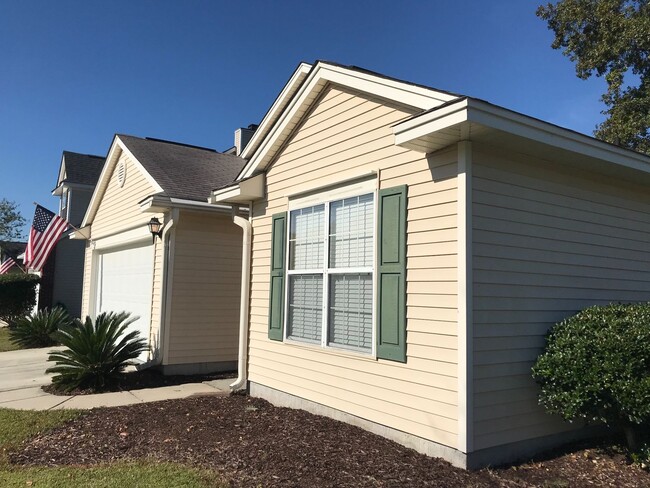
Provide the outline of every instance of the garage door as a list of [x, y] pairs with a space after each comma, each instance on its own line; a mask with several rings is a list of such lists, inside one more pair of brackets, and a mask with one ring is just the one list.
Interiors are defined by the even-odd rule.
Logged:
[[[136, 330], [140, 332], [140, 336], [149, 339], [150, 320], [151, 316], [154, 249], [152, 245], [148, 245], [106, 252], [99, 255], [97, 298], [97, 313], [126, 311], [139, 318], [130, 327], [127, 331]], [[143, 361], [147, 359], [146, 351], [139, 358]]]

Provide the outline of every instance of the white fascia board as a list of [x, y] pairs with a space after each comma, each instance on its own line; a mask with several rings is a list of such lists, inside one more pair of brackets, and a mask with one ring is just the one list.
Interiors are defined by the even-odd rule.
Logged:
[[261, 140], [280, 114], [291, 96], [293, 96], [299, 86], [307, 76], [312, 67], [309, 63], [301, 63], [284, 87], [261, 122], [251, 139], [242, 152], [240, 156], [244, 159], [250, 158], [255, 149], [258, 147]]
[[257, 171], [262, 170], [272, 155], [277, 140], [285, 131], [307, 100], [313, 100], [327, 84], [331, 83], [347, 87], [401, 104], [423, 110], [427, 110], [446, 102], [453, 100], [456, 96], [367, 73], [361, 72], [347, 68], [319, 62], [311, 72], [292, 100], [286, 107], [253, 154], [247, 154], [243, 157], [250, 157], [249, 161], [237, 179], [247, 178]]
[[91, 224], [102, 196], [105, 190], [103, 187], [105, 185], [119, 157], [121, 150], [120, 146], [116, 142], [117, 137], [115, 137], [112, 143], [94, 191], [80, 227], [85, 227]]
[[154, 193], [163, 192], [163, 190], [157, 182], [151, 176], [128, 149], [124, 143], [120, 140], [118, 135], [115, 136], [93, 194], [82, 223], [82, 227], [91, 224], [94, 218], [100, 202], [108, 186], [108, 181], [120, 157], [122, 152], [126, 153], [134, 164], [142, 173], [154, 189]]
[[464, 99], [455, 104], [414, 117], [394, 126], [395, 144], [400, 145], [419, 138], [457, 125], [463, 122], [469, 122], [555, 147], [637, 170], [650, 173], [650, 157], [630, 150], [624, 149], [583, 134], [564, 128], [478, 100]]

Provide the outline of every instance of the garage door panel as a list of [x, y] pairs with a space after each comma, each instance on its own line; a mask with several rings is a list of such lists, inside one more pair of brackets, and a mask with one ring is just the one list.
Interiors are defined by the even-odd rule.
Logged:
[[[154, 246], [146, 245], [102, 253], [99, 257], [99, 266], [97, 306], [98, 313], [127, 311], [133, 316], [139, 318], [129, 327], [128, 331], [137, 330], [141, 337], [148, 339], [150, 326], [154, 257]], [[143, 353], [141, 359], [146, 360], [147, 353]]]

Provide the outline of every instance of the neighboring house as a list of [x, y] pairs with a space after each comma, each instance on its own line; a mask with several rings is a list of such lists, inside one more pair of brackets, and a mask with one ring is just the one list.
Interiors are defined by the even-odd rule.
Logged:
[[[72, 317], [81, 317], [81, 304], [85, 247], [83, 242], [70, 240], [69, 236], [73, 229], [69, 228], [61, 237], [49, 257], [43, 270], [39, 296], [39, 308], [50, 308], [54, 306], [63, 306]], [[105, 160], [102, 156], [87, 155], [63, 150], [56, 186], [52, 193], [59, 198], [59, 215], [75, 227], [81, 224], [103, 166]]]
[[[80, 229], [71, 238], [86, 240], [82, 314], [94, 317], [103, 312], [126, 310], [139, 319], [130, 327], [148, 340], [151, 351], [142, 355], [141, 360], [161, 367], [165, 373], [191, 373], [234, 369], [238, 355], [239, 294], [241, 275], [241, 229], [232, 223], [232, 206], [213, 206], [206, 202], [212, 188], [231, 182], [246, 163], [242, 158], [208, 149], [160, 140], [121, 135], [115, 135], [98, 182]], [[160, 236], [152, 236], [147, 224], [154, 217], [162, 224]]]
[[650, 157], [478, 100], [389, 78], [357, 68], [322, 62], [298, 67], [241, 155], [248, 161], [235, 183], [213, 191], [213, 203], [252, 203], [251, 225], [252, 260], [243, 280], [250, 298], [241, 333], [246, 370], [239, 377], [252, 394], [279, 404], [302, 408], [359, 425], [431, 455], [440, 456], [459, 466], [474, 467], [511, 460], [548, 447], [577, 435], [570, 425], [542, 411], [529, 369], [543, 348], [548, 327], [583, 308], [612, 301], [647, 301], [650, 297]]
[[7, 273], [23, 273], [21, 266], [23, 265], [22, 260], [23, 254], [26, 248], [26, 242], [12, 241], [0, 241], [0, 263], [4, 263], [7, 258], [12, 258], [16, 262], [18, 266], [14, 265]]

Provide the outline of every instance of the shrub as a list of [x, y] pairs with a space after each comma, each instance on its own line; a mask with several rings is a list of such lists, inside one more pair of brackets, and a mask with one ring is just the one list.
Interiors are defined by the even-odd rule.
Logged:
[[590, 307], [556, 324], [548, 334], [546, 348], [533, 367], [533, 376], [541, 388], [540, 402], [549, 412], [560, 415], [566, 420], [572, 421], [581, 419], [591, 423], [601, 423], [624, 430], [630, 448], [634, 450], [637, 446], [636, 432], [650, 421], [650, 303], [639, 304], [614, 304]]
[[16, 320], [27, 315], [32, 311], [36, 304], [36, 288], [41, 279], [37, 275], [12, 273], [10, 274], [0, 275], [0, 320], [7, 322], [10, 326], [14, 324]]
[[18, 319], [10, 331], [10, 338], [13, 343], [24, 348], [32, 348], [52, 346], [58, 344], [58, 340], [57, 335], [60, 328], [71, 325], [72, 321], [65, 310], [59, 308], [55, 308], [50, 311], [46, 309], [39, 311], [33, 316], [29, 316]]
[[125, 334], [126, 328], [138, 318], [129, 318], [129, 314], [125, 312], [118, 313], [111, 312], [99, 314], [94, 323], [88, 316], [83, 324], [77, 320], [74, 325], [62, 328], [59, 333], [59, 340], [67, 349], [51, 353], [48, 360], [55, 362], [56, 366], [49, 368], [46, 372], [55, 374], [52, 380], [56, 388], [67, 391], [78, 389], [89, 389], [95, 391], [103, 391], [114, 385], [118, 381], [125, 368], [143, 352], [148, 349], [145, 339], [139, 338], [139, 332], [133, 331]]

